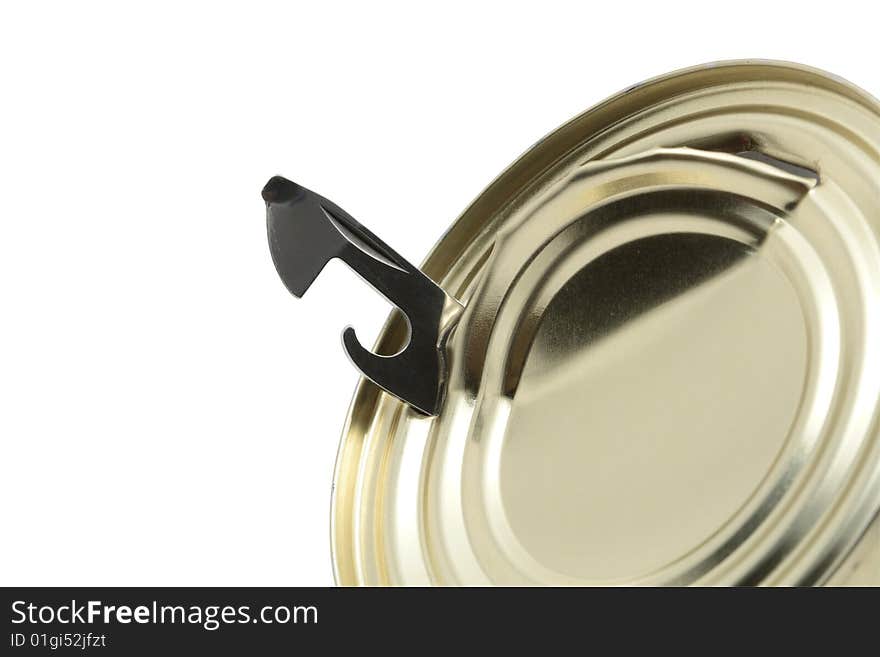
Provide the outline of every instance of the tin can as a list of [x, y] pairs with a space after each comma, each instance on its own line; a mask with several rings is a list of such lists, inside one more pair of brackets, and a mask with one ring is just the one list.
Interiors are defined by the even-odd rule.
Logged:
[[330, 258], [341, 257], [397, 306], [373, 351], [362, 347], [351, 328], [343, 335], [346, 351], [365, 376], [356, 390], [339, 448], [332, 503], [332, 548], [337, 582], [344, 585], [880, 585], [880, 103], [843, 80], [799, 65], [745, 60], [697, 67], [639, 84], [585, 112], [538, 142], [494, 181], [451, 227], [418, 270], [332, 202], [279, 177], [265, 188], [272, 258], [289, 290], [300, 296]]

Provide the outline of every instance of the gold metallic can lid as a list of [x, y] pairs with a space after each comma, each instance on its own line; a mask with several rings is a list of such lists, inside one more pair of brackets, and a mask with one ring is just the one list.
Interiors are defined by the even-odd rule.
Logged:
[[[880, 428], [880, 104], [838, 77], [791, 64], [743, 61], [696, 67], [638, 85], [587, 111], [544, 138], [497, 178], [457, 220], [418, 271], [328, 200], [300, 189], [268, 192], [270, 239], [279, 273], [302, 253], [283, 246], [287, 239], [320, 242], [320, 258], [284, 279], [300, 295], [329, 257], [342, 257], [400, 308], [383, 331], [374, 355], [347, 332], [346, 349], [367, 377], [356, 390], [341, 444], [334, 483], [332, 540], [337, 581], [342, 584], [463, 585], [708, 585], [880, 583]], [[305, 236], [287, 236], [307, 205], [330, 220]]]

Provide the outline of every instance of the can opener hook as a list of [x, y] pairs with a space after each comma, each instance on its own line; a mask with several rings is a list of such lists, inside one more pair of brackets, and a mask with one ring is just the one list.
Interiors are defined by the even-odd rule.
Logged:
[[302, 297], [330, 259], [337, 258], [342, 260], [400, 310], [408, 322], [410, 339], [402, 350], [391, 356], [378, 355], [363, 347], [350, 326], [343, 331], [343, 346], [349, 357], [362, 374], [385, 390], [427, 415], [438, 415], [442, 401], [445, 375], [444, 341], [450, 327], [449, 317], [461, 309], [460, 304], [417, 268], [408, 262], [333, 202], [283, 177], [275, 176], [269, 180], [261, 192], [267, 206], [267, 226], [270, 252], [277, 271], [287, 289], [296, 297]]

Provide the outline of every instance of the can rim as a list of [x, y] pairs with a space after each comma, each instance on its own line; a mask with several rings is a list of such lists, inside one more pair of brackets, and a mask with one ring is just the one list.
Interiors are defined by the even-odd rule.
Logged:
[[[788, 61], [756, 59], [742, 59], [711, 62], [670, 72], [630, 86], [591, 107], [550, 132], [529, 147], [485, 187], [441, 236], [422, 263], [422, 272], [441, 285], [452, 267], [495, 216], [524, 193], [585, 140], [620, 121], [661, 102], [672, 100], [678, 95], [730, 82], [757, 79], [806, 84], [842, 95], [880, 117], [880, 101], [845, 79], [817, 68]], [[340, 440], [335, 464], [330, 509], [331, 558], [336, 585], [355, 585], [359, 583], [353, 574], [351, 555], [344, 554], [346, 538], [351, 546], [350, 528], [340, 526], [339, 501], [340, 490], [348, 476], [346, 464], [357, 455], [350, 453], [363, 435], [362, 430], [372, 415], [380, 396], [380, 389], [361, 378], [353, 394]], [[377, 339], [377, 351], [394, 348], [405, 328], [399, 315], [392, 313]], [[871, 518], [880, 516], [877, 510], [857, 533], [855, 539], [839, 557], [838, 563], [849, 553], [871, 524]]]

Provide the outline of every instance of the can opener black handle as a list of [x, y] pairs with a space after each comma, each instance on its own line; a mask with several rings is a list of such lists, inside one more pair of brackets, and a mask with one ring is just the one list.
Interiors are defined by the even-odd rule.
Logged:
[[343, 345], [352, 362], [365, 376], [388, 392], [428, 415], [437, 415], [442, 403], [445, 375], [443, 342], [450, 326], [450, 319], [462, 307], [436, 284], [333, 202], [283, 177], [277, 176], [269, 180], [261, 193], [267, 205], [267, 225], [270, 250], [276, 270], [289, 291], [298, 298], [303, 295], [330, 259], [339, 257], [399, 309], [405, 316], [409, 326], [409, 341], [401, 351], [391, 356], [378, 355], [362, 346], [351, 326], [343, 331]]

